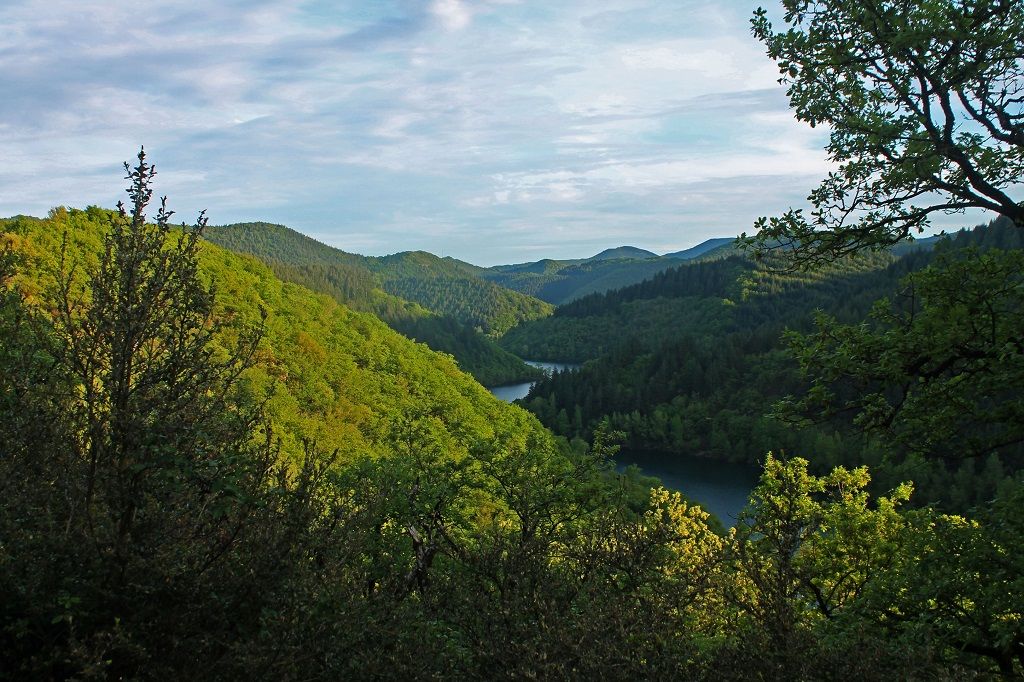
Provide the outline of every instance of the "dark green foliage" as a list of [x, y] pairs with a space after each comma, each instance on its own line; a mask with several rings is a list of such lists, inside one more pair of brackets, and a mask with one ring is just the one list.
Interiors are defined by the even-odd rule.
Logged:
[[427, 308], [455, 318], [477, 329], [487, 336], [496, 338], [523, 321], [544, 317], [550, 313], [551, 307], [543, 302], [478, 279], [462, 276], [418, 276], [388, 276], [383, 283], [384, 289], [395, 295], [417, 302]]
[[884, 248], [927, 226], [931, 214], [977, 208], [993, 211], [1024, 227], [1024, 206], [1018, 197], [1024, 170], [1024, 118], [1021, 106], [1024, 71], [1019, 40], [1024, 30], [1024, 7], [1013, 1], [949, 0], [938, 2], [894, 2], [890, 0], [782, 0], [786, 30], [776, 33], [763, 8], [752, 18], [753, 31], [779, 66], [795, 117], [812, 125], [829, 126], [828, 155], [839, 166], [809, 196], [813, 209], [808, 217], [800, 209], [756, 222], [760, 233], [750, 240], [765, 249], [787, 248], [798, 264], [811, 265], [830, 262], [840, 256], [870, 248]]
[[[625, 431], [629, 447], [702, 454], [714, 457], [757, 461], [767, 449], [812, 453], [813, 465], [823, 471], [837, 464], [872, 463], [882, 486], [894, 485], [905, 475], [918, 482], [921, 501], [940, 501], [959, 510], [989, 499], [1006, 476], [1020, 466], [1014, 458], [946, 466], [926, 464], [913, 456], [913, 448], [902, 447], [895, 451], [848, 428], [849, 419], [819, 424], [802, 423], [798, 429], [773, 417], [772, 402], [804, 392], [810, 386], [787, 351], [783, 335], [786, 329], [810, 332], [814, 310], [828, 310], [838, 328], [866, 335], [868, 331], [842, 325], [863, 319], [877, 299], [898, 290], [903, 277], [926, 266], [937, 256], [929, 250], [916, 250], [897, 259], [883, 254], [839, 263], [814, 273], [783, 273], [736, 258], [678, 267], [639, 285], [582, 299], [557, 309], [555, 316], [514, 329], [502, 342], [515, 352], [545, 351], [565, 361], [590, 360], [579, 371], [558, 374], [537, 384], [523, 403], [559, 435], [586, 438], [594, 426], [608, 418], [614, 428]], [[959, 234], [938, 247], [940, 253], [958, 253], [969, 244], [1011, 248], [1021, 241], [1019, 231], [999, 221], [993, 226]], [[909, 412], [928, 431], [926, 412], [964, 437], [979, 438], [987, 407], [975, 403], [972, 429], [963, 429], [968, 412], [959, 421], [951, 418], [952, 402]], [[863, 372], [879, 372], [878, 351], [864, 348]], [[954, 327], [922, 336], [938, 347], [961, 327]], [[829, 363], [828, 356], [809, 346], [803, 357], [807, 363]], [[985, 285], [974, 288], [977, 305], [990, 299]], [[948, 312], [935, 311], [934, 325], [949, 325]], [[864, 399], [863, 387], [846, 391], [851, 401]], [[1019, 385], [1012, 374], [1003, 374], [1003, 387]], [[1001, 329], [1015, 329], [1012, 314]], [[893, 352], [913, 354], [909, 346]], [[841, 347], [835, 347], [836, 358], [845, 354]], [[965, 455], [952, 439], [952, 450]], [[999, 418], [1003, 425], [1016, 420]]]
[[[4, 544], [0, 590], [5, 595], [0, 636], [14, 664], [7, 672], [24, 677], [136, 677], [143, 669], [155, 674], [186, 661], [183, 646], [200, 660], [216, 654], [218, 613], [219, 565], [233, 555], [270, 465], [270, 451], [251, 446], [258, 410], [228, 404], [238, 375], [250, 361], [255, 339], [222, 358], [213, 346], [212, 293], [198, 278], [197, 243], [204, 221], [172, 238], [163, 202], [153, 225], [144, 221], [153, 171], [140, 151], [138, 167], [129, 170], [132, 211], [115, 216], [105, 236], [103, 258], [80, 279], [64, 253], [48, 302], [54, 313], [52, 326], [8, 296], [5, 307], [4, 353], [15, 359], [4, 397], [16, 397], [44, 427], [11, 419], [12, 407], [4, 411], [3, 480], [19, 482], [6, 499], [2, 521]], [[47, 382], [32, 381], [43, 366], [53, 379]], [[195, 631], [196, 620], [209, 624], [200, 638]]]
[[749, 261], [733, 256], [723, 261], [708, 263], [699, 263], [667, 270], [635, 285], [599, 294], [593, 294], [561, 306], [555, 312], [555, 317], [584, 317], [604, 308], [638, 300], [658, 298], [713, 297], [721, 298], [736, 297], [740, 293], [737, 284], [740, 275], [754, 267]]
[[843, 325], [823, 313], [817, 317], [817, 329], [809, 335], [791, 334], [790, 345], [804, 372], [814, 378], [812, 387], [800, 401], [783, 409], [827, 417], [851, 412], [858, 427], [888, 436], [894, 449], [935, 458], [953, 459], [1019, 451], [1024, 435], [1024, 289], [1024, 250], [993, 250], [982, 252], [972, 249], [944, 254], [932, 265], [905, 278], [895, 299], [879, 301], [872, 314], [872, 325]]

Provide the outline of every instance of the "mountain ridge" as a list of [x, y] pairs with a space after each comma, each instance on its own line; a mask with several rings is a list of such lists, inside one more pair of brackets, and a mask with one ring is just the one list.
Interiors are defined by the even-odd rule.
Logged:
[[[486, 386], [536, 378], [539, 373], [474, 329], [489, 322], [509, 326], [531, 312], [546, 312], [541, 301], [534, 304], [514, 292], [499, 292], [496, 286], [479, 280], [479, 286], [470, 281], [469, 264], [456, 264], [425, 252], [407, 252], [380, 259], [348, 253], [284, 226], [268, 223], [245, 223], [236, 225], [208, 227], [204, 235], [207, 240], [234, 251], [255, 257], [268, 264], [278, 277], [328, 295], [340, 303], [377, 316], [398, 332], [425, 343], [433, 349], [454, 355], [463, 368]], [[426, 283], [427, 293], [438, 290], [477, 293], [478, 308], [463, 312], [462, 319], [452, 305], [439, 313], [435, 301], [426, 296], [414, 297], [396, 295], [395, 291], [403, 289], [401, 275], [418, 274]], [[525, 299], [527, 305], [516, 305]]]

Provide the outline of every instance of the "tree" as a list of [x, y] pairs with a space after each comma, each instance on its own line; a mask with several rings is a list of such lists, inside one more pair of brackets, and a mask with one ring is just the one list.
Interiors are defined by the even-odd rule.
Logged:
[[[256, 506], [265, 506], [273, 451], [255, 440], [261, 408], [235, 402], [233, 392], [239, 373], [249, 366], [262, 332], [238, 330], [239, 345], [231, 351], [214, 339], [221, 326], [213, 319], [213, 290], [202, 281], [197, 262], [204, 217], [175, 235], [164, 198], [152, 224], [145, 219], [155, 172], [140, 150], [137, 167], [125, 165], [132, 207], [109, 215], [100, 264], [83, 270], [63, 256], [44, 310], [31, 310], [7, 287], [0, 296], [0, 357], [5, 358], [5, 379], [0, 382], [1, 478], [18, 482], [5, 489], [0, 525], [5, 543], [0, 549], [0, 589], [5, 607], [0, 613], [0, 647], [10, 654], [13, 669], [26, 677], [137, 676], [144, 670], [155, 677], [186, 662], [216, 658], [224, 648], [215, 622], [236, 631], [238, 626], [216, 610], [232, 603], [223, 565], [232, 561]], [[20, 410], [34, 417], [30, 422], [17, 416]]]
[[1024, 486], [1010, 486], [999, 499], [973, 511], [972, 518], [940, 514], [927, 509], [908, 514], [902, 551], [895, 553], [885, 572], [864, 593], [861, 615], [876, 614], [875, 625], [901, 649], [928, 642], [947, 670], [966, 669], [966, 676], [994, 678], [997, 672], [1005, 679], [1019, 679], [1024, 672], [1024, 627], [1019, 614], [1024, 598], [1024, 554], [1020, 550], [1024, 521], [1019, 508], [1024, 499]]
[[777, 62], [797, 119], [830, 128], [829, 157], [839, 166], [807, 197], [813, 206], [809, 218], [800, 209], [757, 221], [758, 235], [745, 239], [765, 250], [794, 250], [797, 263], [811, 267], [866, 248], [883, 248], [927, 227], [932, 214], [978, 208], [1001, 214], [1024, 227], [1024, 204], [1016, 197], [1024, 169], [1024, 4], [1010, 0], [782, 0], [788, 31], [775, 32], [765, 9], [759, 9], [752, 20], [753, 34], [765, 43], [769, 55]]
[[883, 436], [897, 450], [946, 460], [1011, 452], [1024, 442], [1024, 346], [1019, 335], [1024, 321], [1024, 250], [997, 250], [942, 254], [936, 263], [905, 278], [898, 298], [878, 301], [872, 314], [873, 324], [844, 325], [822, 312], [817, 315], [817, 328], [812, 334], [789, 333], [790, 348], [814, 383], [804, 398], [777, 406], [785, 416], [811, 414], [818, 418], [852, 413], [857, 426]]
[[[908, 499], [912, 489], [907, 483], [871, 503], [866, 488], [870, 479], [866, 466], [851, 470], [839, 466], [823, 478], [810, 475], [806, 459], [778, 460], [769, 452], [762, 477], [729, 540], [730, 582], [723, 582], [726, 601], [738, 609], [740, 657], [748, 656], [743, 676], [750, 676], [751, 666], [767, 679], [794, 679], [819, 678], [825, 657], [843, 658], [844, 648], [863, 644], [856, 633], [848, 640], [841, 631], [846, 615], [857, 608], [863, 591], [883, 576], [888, 565], [900, 554], [904, 521], [898, 507]], [[841, 678], [870, 670], [871, 661], [845, 661], [848, 673], [835, 675]], [[913, 651], [909, 648], [902, 653], [912, 666]]]

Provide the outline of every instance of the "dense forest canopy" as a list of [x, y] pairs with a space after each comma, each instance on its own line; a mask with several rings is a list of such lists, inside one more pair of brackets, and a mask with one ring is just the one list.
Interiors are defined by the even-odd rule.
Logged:
[[[728, 254], [575, 300], [558, 310], [480, 279], [475, 267], [415, 251], [380, 260], [328, 253], [286, 233], [244, 227], [241, 239], [253, 249], [277, 249], [283, 259], [272, 265], [204, 241], [206, 218], [175, 228], [166, 199], [154, 202], [154, 170], [141, 150], [136, 165], [125, 164], [129, 206], [53, 209], [46, 218], [0, 219], [0, 678], [7, 679], [893, 679], [1010, 679], [1024, 676], [1024, 460], [1024, 368], [1021, 204], [1011, 195], [1021, 185], [1021, 7], [1016, 2], [783, 0], [787, 31], [776, 33], [761, 10], [753, 27], [783, 71], [798, 118], [831, 126], [830, 152], [840, 167], [813, 194], [810, 222], [797, 210], [764, 222], [759, 260]], [[338, 299], [423, 319], [445, 307], [520, 352], [548, 352], [587, 363], [537, 383], [523, 408], [499, 402], [452, 361]], [[735, 527], [726, 530], [697, 505], [631, 472], [616, 474], [611, 458], [621, 443], [760, 460], [763, 473]], [[922, 250], [880, 249], [920, 226], [933, 211], [985, 205], [1002, 217]], [[328, 290], [320, 294], [276, 275], [274, 269]], [[957, 128], [964, 115], [981, 129]]]
[[449, 258], [441, 258], [425, 252], [406, 252], [383, 257], [356, 256], [331, 247], [282, 226], [262, 223], [248, 223], [211, 228], [206, 234], [207, 239], [233, 250], [254, 255], [262, 259], [292, 267], [316, 265], [341, 268], [344, 277], [353, 278], [360, 272], [365, 286], [372, 282], [388, 293], [478, 328], [490, 336], [497, 337], [520, 322], [550, 314], [552, 307], [544, 302], [495, 285], [476, 276], [480, 268]]
[[[911, 476], [918, 485], [919, 501], [944, 502], [960, 510], [989, 498], [1022, 464], [1019, 441], [1003, 433], [1003, 445], [976, 458], [955, 457], [948, 467], [934, 467], [917, 460], [906, 442], [896, 452], [854, 429], [850, 411], [824, 393], [839, 376], [821, 380], [803, 405], [775, 403], [812, 388], [799, 366], [826, 365], [824, 337], [813, 334], [816, 310], [823, 334], [834, 337], [845, 323], [865, 335], [882, 333], [857, 326], [884, 296], [908, 296], [908, 274], [930, 277], [938, 262], [973, 258], [971, 248], [993, 253], [1014, 252], [1022, 245], [1020, 230], [1004, 221], [960, 233], [932, 249], [859, 257], [811, 273], [778, 271], [735, 256], [724, 260], [679, 266], [638, 285], [584, 298], [559, 308], [553, 316], [518, 327], [501, 341], [514, 352], [536, 356], [548, 353], [565, 361], [587, 362], [580, 371], [561, 373], [538, 382], [523, 403], [557, 434], [586, 439], [604, 422], [625, 433], [629, 447], [756, 462], [770, 449], [806, 454], [821, 471], [838, 464], [871, 463], [884, 486]], [[998, 355], [1001, 342], [1014, 344], [1017, 300], [994, 292], [1015, 290], [1011, 281], [978, 283], [975, 310], [962, 314], [982, 320], [981, 300], [1000, 307], [997, 336], [987, 348]], [[866, 359], [880, 354], [878, 345], [863, 348], [865, 375], [849, 378], [858, 385], [834, 388], [847, 400], [865, 404], [888, 392], [867, 392], [868, 386], [885, 384]], [[801, 418], [813, 405], [831, 405], [831, 419]], [[934, 325], [950, 324], [957, 318], [947, 308], [933, 311]], [[936, 346], [965, 343], [930, 329], [928, 336]], [[1001, 379], [1013, 387], [1012, 355], [1007, 356]], [[936, 371], [936, 376], [957, 376], [961, 364]], [[838, 346], [830, 351], [835, 359], [853, 351]], [[934, 402], [919, 412], [935, 413], [941, 407]], [[1012, 393], [1003, 397], [1007, 406], [1019, 404]], [[913, 352], [904, 346], [907, 364], [915, 362]], [[1007, 427], [1015, 422], [1010, 415], [999, 418]], [[975, 413], [989, 409], [977, 403], [970, 409]], [[964, 402], [944, 410], [967, 410]], [[994, 386], [975, 389], [991, 395]]]

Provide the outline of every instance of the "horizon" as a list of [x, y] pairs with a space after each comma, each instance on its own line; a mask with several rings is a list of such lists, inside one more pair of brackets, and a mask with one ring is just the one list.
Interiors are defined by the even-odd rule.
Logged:
[[497, 263], [485, 265], [471, 261], [467, 261], [426, 249], [406, 249], [380, 254], [370, 254], [348, 251], [340, 247], [329, 244], [301, 231], [284, 224], [256, 220], [239, 223], [208, 225], [214, 229], [231, 227], [241, 224], [265, 224], [285, 228], [325, 245], [353, 255], [373, 257], [377, 258], [398, 255], [405, 253], [425, 252], [440, 258], [454, 258], [463, 262], [480, 267], [490, 268], [504, 266], [524, 265], [542, 260], [566, 261], [571, 260], [586, 261], [611, 250], [630, 248], [649, 252], [658, 257], [664, 257], [668, 254], [686, 250], [699, 246], [708, 241], [719, 239], [735, 239], [735, 236], [724, 236], [710, 237], [699, 242], [660, 253], [632, 244], [621, 244], [604, 248], [599, 251], [588, 256], [572, 256], [564, 258], [543, 257], [530, 261], [524, 261]]
[[[113, 205], [122, 194], [121, 162], [132, 159], [142, 144], [159, 171], [155, 188], [185, 220], [204, 209], [216, 224], [263, 221], [283, 224], [341, 250], [370, 255], [421, 250], [489, 266], [552, 258], [562, 260], [631, 243], [656, 253], [675, 252], [711, 238], [751, 231], [755, 218], [800, 206], [831, 166], [824, 151], [828, 133], [794, 120], [775, 64], [749, 32], [749, 17], [761, 2], [609, 0], [598, 11], [582, 0], [552, 6], [506, 0], [395, 0], [374, 4], [291, 0], [229, 1], [199, 8], [184, 0], [160, 0], [140, 15], [127, 0], [32, 0], [0, 9], [10, 39], [0, 55], [0, 84], [8, 99], [0, 117], [0, 138], [9, 162], [0, 173], [0, 214], [44, 214], [52, 205]], [[936, 230], [980, 222], [972, 216], [939, 216]]]

